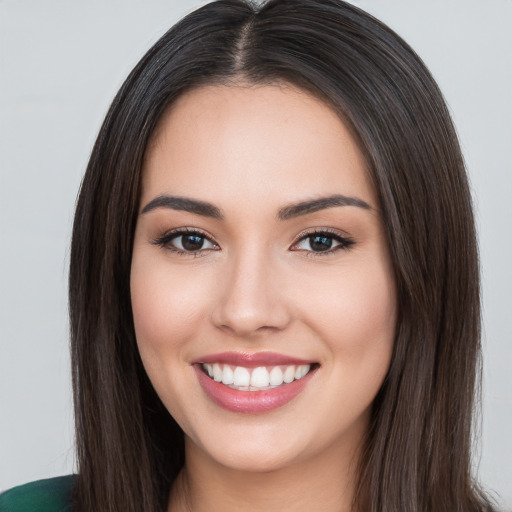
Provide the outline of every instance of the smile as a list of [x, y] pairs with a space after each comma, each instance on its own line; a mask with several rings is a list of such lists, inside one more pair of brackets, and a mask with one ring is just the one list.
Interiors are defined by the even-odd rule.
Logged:
[[206, 396], [213, 404], [231, 412], [256, 414], [267, 412], [281, 407], [290, 402], [302, 392], [321, 366], [315, 362], [268, 352], [253, 354], [230, 352], [219, 354], [213, 354], [194, 361], [192, 365], [196, 373], [200, 385]]
[[273, 389], [284, 384], [289, 384], [306, 376], [309, 372], [311, 368], [311, 364], [297, 365], [285, 365], [265, 367], [261, 366], [254, 368], [215, 363], [214, 364], [204, 363], [202, 367], [205, 373], [216, 382], [221, 383], [233, 389], [241, 391], [259, 391]]

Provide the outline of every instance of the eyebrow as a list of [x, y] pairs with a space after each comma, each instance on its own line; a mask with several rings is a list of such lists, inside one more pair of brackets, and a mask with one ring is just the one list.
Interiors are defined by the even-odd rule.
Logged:
[[277, 216], [278, 220], [288, 220], [299, 216], [308, 214], [325, 209], [336, 207], [349, 206], [353, 206], [368, 210], [372, 209], [370, 205], [359, 198], [341, 195], [333, 195], [331, 196], [295, 203], [280, 209]]
[[[325, 209], [336, 207], [349, 206], [353, 206], [361, 208], [365, 210], [371, 210], [372, 208], [368, 203], [356, 197], [340, 195], [333, 195], [331, 196], [303, 201], [285, 206], [278, 211], [277, 220], [284, 221]], [[142, 215], [158, 208], [167, 208], [175, 210], [184, 211], [219, 220], [224, 220], [224, 215], [221, 209], [209, 202], [178, 196], [160, 195], [149, 202], [142, 210]]]
[[224, 216], [219, 208], [208, 202], [178, 196], [160, 195], [149, 202], [143, 209], [141, 213], [144, 214], [158, 208], [168, 208], [176, 210], [185, 211], [199, 215], [214, 218], [219, 220], [223, 220]]

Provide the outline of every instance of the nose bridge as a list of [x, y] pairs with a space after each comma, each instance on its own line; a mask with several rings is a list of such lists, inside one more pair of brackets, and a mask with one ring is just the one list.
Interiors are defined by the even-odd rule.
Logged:
[[220, 278], [218, 298], [213, 316], [214, 323], [219, 327], [228, 328], [239, 336], [247, 336], [265, 329], [272, 329], [279, 330], [285, 327], [289, 321], [290, 315], [288, 306], [286, 302], [286, 295], [280, 286], [279, 269], [269, 250], [253, 244], [237, 251], [227, 263], [227, 268]]

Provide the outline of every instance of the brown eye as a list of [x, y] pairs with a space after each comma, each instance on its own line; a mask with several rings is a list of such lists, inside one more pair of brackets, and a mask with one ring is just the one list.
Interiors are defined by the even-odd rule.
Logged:
[[314, 232], [307, 234], [300, 239], [298, 243], [294, 245], [294, 250], [304, 251], [318, 253], [329, 253], [334, 252], [340, 249], [346, 249], [355, 243], [354, 241], [347, 237], [339, 236], [341, 235], [328, 232]]
[[312, 250], [317, 251], [323, 251], [331, 249], [333, 245], [333, 237], [321, 236], [316, 235], [308, 237], [310, 246]]
[[207, 236], [200, 232], [185, 230], [169, 232], [157, 239], [152, 243], [171, 251], [184, 254], [188, 253], [192, 254], [209, 250], [215, 250], [219, 248], [216, 244], [211, 241]]
[[170, 236], [166, 243], [167, 247], [173, 247], [180, 251], [189, 252], [194, 252], [202, 250], [214, 249], [218, 247], [214, 244], [206, 237], [196, 233], [182, 232]]
[[204, 238], [194, 234], [195, 235], [180, 235], [177, 240], [181, 239], [181, 248], [188, 251], [195, 251], [200, 249], [203, 247], [205, 240]]

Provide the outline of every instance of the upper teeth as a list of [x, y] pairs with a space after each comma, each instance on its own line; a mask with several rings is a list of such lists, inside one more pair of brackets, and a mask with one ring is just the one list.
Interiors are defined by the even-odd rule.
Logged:
[[308, 373], [311, 367], [310, 364], [267, 367], [248, 368], [239, 366], [233, 366], [226, 364], [208, 364], [206, 363], [202, 365], [209, 376], [215, 380], [235, 389], [252, 391], [275, 387], [285, 383], [290, 383], [294, 380], [300, 379]]

